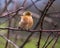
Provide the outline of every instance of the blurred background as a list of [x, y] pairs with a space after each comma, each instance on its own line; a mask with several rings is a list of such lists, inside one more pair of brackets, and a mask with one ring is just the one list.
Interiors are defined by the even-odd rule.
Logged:
[[[10, 27], [17, 28], [18, 26], [19, 20], [20, 22], [20, 17], [24, 11], [31, 11], [33, 15], [32, 15], [34, 20], [34, 24], [32, 28], [33, 29], [34, 28], [36, 23], [37, 23], [38, 20], [41, 15], [41, 11], [43, 11], [45, 7], [49, 0], [31, 0], [33, 1], [30, 0], [0, 0], [0, 28]], [[44, 17], [43, 28], [44, 29], [50, 30], [55, 29], [53, 30], [57, 29], [56, 30], [60, 29], [60, 0], [55, 0], [51, 7], [49, 9], [45, 18]], [[18, 31], [8, 30], [4, 30], [0, 29], [0, 34], [4, 34], [2, 35], [7, 36], [7, 35], [9, 31], [9, 36], [10, 40], [11, 40], [17, 44], [19, 47], [23, 42], [24, 44], [24, 42], [30, 33], [31, 32], [22, 31]], [[34, 33], [32, 37], [28, 40], [28, 43], [23, 47], [26, 48], [38, 48], [36, 46], [39, 36], [39, 32], [35, 32], [37, 33]], [[9, 17], [2, 17], [6, 15], [7, 15], [7, 14], [15, 11], [21, 7], [24, 7], [22, 10], [17, 13], [17, 15], [13, 16], [15, 17], [10, 19]], [[44, 32], [42, 33], [41, 46], [40, 47], [42, 48], [48, 36], [51, 32]], [[6, 41], [2, 38], [0, 36], [0, 48], [5, 48]], [[58, 33], [54, 32], [50, 35], [49, 41], [48, 39], [47, 43], [48, 45], [48, 42]], [[54, 48], [60, 48], [60, 44], [59, 46], [60, 42], [60, 38], [59, 38]], [[51, 43], [47, 48], [52, 48], [52, 47], [54, 43], [56, 38], [54, 38], [54, 39]], [[9, 43], [8, 48], [14, 48], [14, 46]], [[13, 14], [11, 14], [7, 16], [12, 16], [16, 13], [11, 13]], [[38, 25], [37, 30], [41, 28], [39, 27]], [[25, 3], [23, 2], [25, 1]], [[34, 5], [33, 3], [34, 1]], [[58, 34], [60, 34], [59, 32]]]

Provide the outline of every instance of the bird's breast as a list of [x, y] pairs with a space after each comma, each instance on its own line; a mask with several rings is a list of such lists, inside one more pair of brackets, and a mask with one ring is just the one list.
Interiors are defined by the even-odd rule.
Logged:
[[33, 25], [33, 18], [30, 16], [22, 16], [21, 20], [20, 24], [21, 22], [21, 27], [30, 29]]

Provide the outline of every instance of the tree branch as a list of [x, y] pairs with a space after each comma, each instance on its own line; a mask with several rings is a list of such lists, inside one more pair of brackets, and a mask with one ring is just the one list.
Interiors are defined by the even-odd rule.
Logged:
[[53, 48], [55, 48], [55, 46], [58, 40], [60, 35], [58, 34], [54, 43], [52, 47]]
[[55, 38], [56, 36], [57, 38], [58, 34], [54, 34], [56, 35], [49, 41], [45, 47], [46, 48], [50, 45], [50, 44]]
[[40, 12], [42, 13], [42, 11], [38, 8], [37, 7], [33, 1], [34, 0], [31, 0], [31, 1], [36, 9]]
[[23, 9], [23, 7], [21, 7], [15, 11], [9, 13], [5, 15], [1, 16], [0, 17], [1, 18], [5, 17], [9, 17], [9, 15], [17, 12]]
[[[31, 7], [32, 6], [33, 6], [33, 2], [32, 4], [30, 4], [27, 8], [26, 6], [25, 10]], [[34, 3], [36, 3], [41, 0], [36, 0]]]
[[[50, 7], [53, 3], [55, 0], [49, 0], [42, 13], [41, 12], [41, 16], [38, 23], [38, 25], [40, 21], [40, 27], [41, 29], [38, 42], [37, 47], [38, 48], [40, 47], [40, 42], [42, 34], [42, 29], [43, 29], [42, 25], [43, 27], [43, 22], [46, 15]], [[50, 2], [49, 3], [49, 1], [50, 1]]]
[[14, 46], [16, 47], [14, 48], [19, 48], [17, 45], [10, 40], [5, 37], [5, 36], [0, 34], [0, 38], [1, 37], [10, 43]]
[[46, 32], [60, 32], [60, 28], [59, 30], [26, 30], [15, 28], [9, 27], [5, 27], [7, 28], [0, 28], [2, 30], [11, 30], [18, 31], [22, 31], [33, 32], [41, 32], [39, 31]]
[[23, 8], [27, 0], [24, 0], [22, 6]]
[[9, 0], [7, 3], [7, 0], [5, 0], [5, 5], [1, 13], [0, 14], [1, 16], [5, 11], [5, 9], [6, 11], [9, 4], [10, 4], [12, 0]]

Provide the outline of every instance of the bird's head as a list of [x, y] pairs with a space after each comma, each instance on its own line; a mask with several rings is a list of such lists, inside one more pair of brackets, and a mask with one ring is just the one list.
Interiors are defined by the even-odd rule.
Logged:
[[22, 14], [25, 16], [26, 15], [31, 16], [33, 14], [29, 11], [26, 11]]

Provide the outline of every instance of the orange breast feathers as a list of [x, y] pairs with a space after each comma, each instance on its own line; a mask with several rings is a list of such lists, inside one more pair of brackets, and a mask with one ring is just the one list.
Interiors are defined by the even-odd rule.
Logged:
[[21, 16], [21, 21], [20, 19], [19, 25], [21, 28], [29, 30], [27, 29], [30, 29], [33, 25], [33, 20], [32, 16]]

